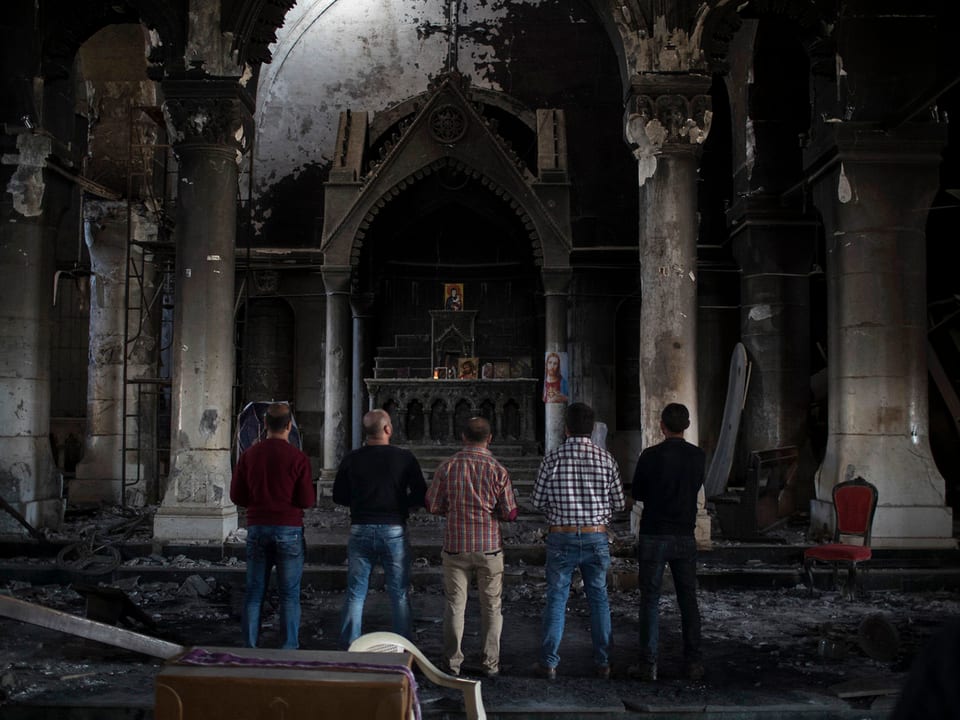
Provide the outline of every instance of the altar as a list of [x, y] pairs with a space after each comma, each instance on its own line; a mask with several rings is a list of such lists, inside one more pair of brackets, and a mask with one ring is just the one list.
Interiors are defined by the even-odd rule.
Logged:
[[519, 443], [527, 452], [536, 453], [538, 449], [535, 418], [538, 380], [531, 378], [455, 380], [426, 378], [365, 379], [371, 408], [383, 408], [390, 414], [394, 429], [393, 442], [406, 445], [447, 445], [460, 443], [460, 436], [468, 419], [475, 416], [487, 417], [497, 442]]
[[537, 453], [539, 448], [537, 425], [538, 380], [533, 378], [529, 356], [477, 356], [476, 327], [476, 310], [430, 310], [430, 336], [404, 336], [405, 347], [397, 337], [393, 348], [380, 348], [375, 362], [374, 377], [364, 379], [370, 408], [382, 408], [390, 413], [394, 431], [393, 442], [409, 446], [454, 445], [461, 443], [461, 434], [469, 418], [479, 416], [487, 418], [497, 441], [518, 444], [524, 452]]

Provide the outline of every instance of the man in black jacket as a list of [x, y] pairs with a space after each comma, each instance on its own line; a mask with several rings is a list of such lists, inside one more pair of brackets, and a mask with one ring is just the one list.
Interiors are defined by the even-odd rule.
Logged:
[[640, 605], [640, 665], [631, 669], [631, 674], [644, 680], [657, 680], [658, 607], [665, 564], [670, 565], [680, 611], [684, 650], [685, 674], [689, 679], [698, 680], [705, 675], [700, 654], [701, 622], [696, 593], [696, 567], [697, 551], [694, 533], [697, 509], [697, 497], [705, 477], [705, 452], [683, 439], [684, 431], [690, 426], [689, 411], [683, 404], [669, 403], [662, 412], [660, 425], [664, 441], [643, 451], [638, 460], [632, 487], [632, 498], [643, 503], [638, 542]]
[[348, 573], [347, 588], [342, 612], [339, 644], [345, 650], [362, 632], [362, 615], [372, 567], [379, 563], [384, 569], [385, 587], [391, 599], [393, 632], [411, 638], [411, 612], [408, 592], [411, 560], [406, 524], [410, 508], [423, 507], [426, 487], [419, 463], [410, 451], [390, 445], [392, 427], [389, 414], [378, 408], [365, 414], [362, 421], [365, 445], [349, 453], [342, 461], [334, 481], [333, 501], [350, 507], [351, 527], [348, 545]]

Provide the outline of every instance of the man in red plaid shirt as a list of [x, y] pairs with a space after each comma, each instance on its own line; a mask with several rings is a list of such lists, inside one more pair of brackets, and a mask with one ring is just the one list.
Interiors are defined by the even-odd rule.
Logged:
[[489, 678], [499, 674], [500, 637], [502, 628], [501, 598], [504, 563], [500, 520], [513, 521], [518, 511], [509, 474], [488, 449], [492, 436], [489, 422], [480, 416], [469, 419], [462, 436], [465, 447], [438, 467], [426, 496], [426, 506], [430, 513], [447, 516], [442, 554], [445, 601], [443, 639], [443, 651], [447, 667], [452, 675], [459, 675], [464, 657], [461, 646], [464, 627], [464, 615], [471, 575], [476, 572], [481, 612], [482, 672]]

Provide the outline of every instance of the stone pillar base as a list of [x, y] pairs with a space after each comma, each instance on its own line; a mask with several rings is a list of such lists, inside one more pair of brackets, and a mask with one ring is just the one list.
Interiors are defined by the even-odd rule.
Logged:
[[333, 486], [337, 472], [337, 468], [322, 468], [316, 482], [316, 492], [318, 499], [321, 497], [332, 497]]
[[161, 542], [223, 542], [230, 533], [238, 528], [238, 515], [235, 505], [226, 507], [187, 507], [183, 506], [161, 507], [155, 515], [153, 531], [154, 539]]
[[[940, 506], [888, 507], [880, 505], [877, 509], [873, 525], [871, 546], [875, 548], [957, 548], [957, 542], [953, 535], [952, 509]], [[819, 540], [828, 534], [831, 539], [835, 526], [833, 503], [825, 500], [812, 500], [810, 504], [811, 516], [810, 535]]]
[[704, 506], [700, 506], [697, 513], [695, 529], [694, 533], [698, 550], [704, 550], [712, 548], [712, 521]]

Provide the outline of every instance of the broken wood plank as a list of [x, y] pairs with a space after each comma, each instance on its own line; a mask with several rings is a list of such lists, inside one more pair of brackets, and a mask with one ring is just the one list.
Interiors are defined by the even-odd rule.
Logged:
[[0, 615], [13, 619], [100, 642], [166, 660], [176, 657], [186, 652], [187, 648], [182, 646], [128, 630], [20, 600], [8, 596], [0, 595]]

